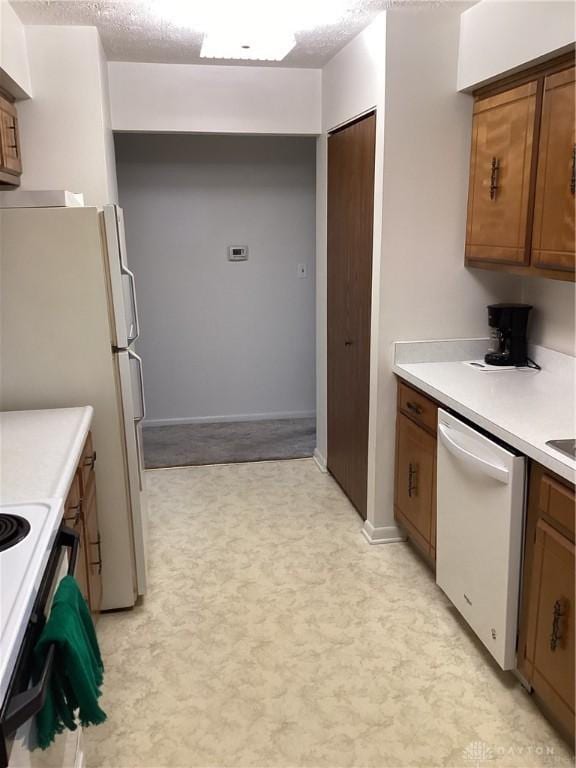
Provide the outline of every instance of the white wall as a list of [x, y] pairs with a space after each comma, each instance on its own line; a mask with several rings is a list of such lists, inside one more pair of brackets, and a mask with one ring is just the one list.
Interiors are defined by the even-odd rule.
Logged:
[[[483, 0], [462, 14], [460, 35], [458, 69], [458, 89], [471, 89], [504, 74], [516, 71], [538, 61], [548, 59], [576, 41], [576, 4], [561, 0], [518, 0], [507, 2], [492, 0]], [[532, 341], [569, 354], [575, 354], [575, 315], [576, 289], [574, 284], [539, 278], [518, 278], [518, 288], [524, 301], [534, 305], [530, 326]]]
[[7, 91], [16, 99], [27, 98], [31, 93], [31, 84], [28, 64], [26, 40], [24, 27], [17, 15], [7, 0], [0, 0], [0, 87]]
[[[327, 63], [322, 71], [322, 135], [318, 138], [317, 159], [317, 178], [316, 209], [317, 213], [316, 254], [317, 306], [316, 314], [317, 342], [317, 455], [320, 462], [325, 463], [327, 451], [327, 383], [326, 379], [327, 351], [326, 285], [327, 281], [327, 135], [330, 130], [372, 109], [376, 109], [376, 162], [374, 200], [373, 290], [373, 316], [379, 300], [374, 291], [374, 287], [379, 286], [378, 275], [380, 259], [382, 203], [382, 180], [386, 15], [382, 12], [375, 20]], [[377, 329], [373, 322], [372, 346], [377, 341]]]
[[493, 273], [467, 270], [464, 266], [465, 226], [472, 110], [472, 97], [455, 92], [460, 8], [454, 3], [442, 7], [393, 9], [387, 12], [386, 35], [386, 83], [383, 211], [379, 298], [379, 327], [377, 393], [371, 415], [374, 469], [371, 477], [373, 497], [367, 529], [376, 540], [393, 536], [393, 483], [395, 404], [396, 382], [392, 372], [394, 341], [403, 340], [485, 336], [487, 327], [486, 304], [498, 300], [518, 300], [519, 287], [514, 278]]
[[375, 108], [382, 97], [385, 72], [385, 13], [381, 13], [376, 20], [358, 35], [326, 64], [322, 71], [322, 123], [324, 132], [330, 130], [371, 108]]
[[522, 301], [531, 304], [534, 308], [531, 313], [529, 329], [531, 342], [547, 347], [572, 356], [576, 355], [576, 311], [575, 288], [574, 283], [557, 281], [544, 278], [522, 278]]
[[460, 49], [458, 65], [458, 90], [471, 89], [498, 77], [549, 57], [573, 44], [576, 39], [576, 5], [569, 0], [483, 0], [462, 13], [460, 35]]
[[110, 90], [113, 130], [118, 131], [284, 134], [319, 134], [321, 115], [320, 70], [264, 67], [161, 64], [146, 63], [110, 62], [109, 67]]
[[[116, 138], [120, 199], [125, 211], [129, 260], [136, 276], [141, 324], [139, 348], [144, 360], [144, 375], [149, 421], [214, 420], [224, 417], [287, 416], [313, 415], [315, 408], [314, 238], [315, 138], [255, 137], [119, 134]], [[248, 262], [227, 262], [228, 245], [249, 245]], [[307, 265], [308, 278], [297, 278], [298, 263]]]
[[19, 104], [20, 127], [23, 164], [22, 189], [67, 189], [74, 192], [83, 192], [87, 205], [100, 205], [116, 201], [117, 196], [113, 150], [113, 141], [109, 114], [105, 59], [96, 27], [62, 26], [27, 26], [26, 34], [33, 98]]

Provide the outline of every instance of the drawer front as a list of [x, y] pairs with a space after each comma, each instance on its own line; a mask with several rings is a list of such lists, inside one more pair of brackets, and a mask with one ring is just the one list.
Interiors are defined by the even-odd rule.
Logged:
[[436, 404], [424, 395], [399, 381], [398, 398], [398, 406], [400, 411], [425, 428], [435, 434], [437, 429], [437, 408]]
[[575, 530], [575, 521], [574, 517], [576, 497], [573, 489], [566, 486], [558, 481], [553, 477], [545, 473], [542, 478], [540, 489], [539, 502], [539, 508], [542, 513], [547, 515], [568, 531], [574, 536]]

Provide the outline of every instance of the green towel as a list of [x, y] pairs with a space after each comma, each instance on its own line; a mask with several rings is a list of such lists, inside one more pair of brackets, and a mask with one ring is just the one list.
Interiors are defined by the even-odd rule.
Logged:
[[38, 747], [45, 749], [51, 744], [57, 734], [62, 733], [65, 728], [76, 730], [76, 709], [81, 725], [100, 724], [106, 719], [106, 715], [97, 704], [103, 679], [103, 665], [90, 612], [74, 577], [66, 576], [61, 581], [56, 591], [50, 615], [34, 650], [33, 677], [35, 683], [41, 675], [50, 645], [55, 644], [54, 662], [44, 705], [36, 718]]

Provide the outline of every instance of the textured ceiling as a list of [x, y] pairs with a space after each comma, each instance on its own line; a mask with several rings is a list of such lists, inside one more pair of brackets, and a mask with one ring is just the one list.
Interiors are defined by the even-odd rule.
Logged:
[[[112, 61], [128, 61], [203, 64], [223, 64], [227, 61], [200, 59], [202, 32], [180, 26], [158, 14], [158, 2], [151, 0], [10, 0], [24, 24], [72, 25], [89, 25], [98, 27], [107, 57]], [[338, 21], [325, 26], [296, 33], [297, 45], [278, 66], [291, 67], [320, 67], [359, 32], [370, 23], [378, 12], [394, 4], [411, 0], [348, 0], [344, 14]], [[270, 3], [290, 3], [292, 0], [269, 0]], [[262, 65], [264, 62], [233, 62], [237, 63]]]

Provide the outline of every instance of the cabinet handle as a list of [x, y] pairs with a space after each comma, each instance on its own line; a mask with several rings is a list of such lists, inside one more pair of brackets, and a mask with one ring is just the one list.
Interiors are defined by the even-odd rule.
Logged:
[[416, 495], [417, 489], [417, 483], [412, 481], [414, 481], [417, 479], [417, 465], [413, 465], [412, 463], [409, 463], [408, 480], [408, 493], [409, 499]]
[[557, 600], [554, 605], [553, 611], [552, 632], [550, 638], [550, 649], [553, 653], [555, 651], [561, 638], [561, 620], [564, 615], [563, 606], [561, 601]]
[[572, 195], [576, 195], [576, 145], [574, 143], [572, 153], [572, 166], [570, 186], [570, 190]]
[[102, 570], [102, 566], [101, 543], [101, 538], [99, 534], [97, 541], [91, 544], [97, 546], [98, 553], [98, 557], [97, 561], [89, 563], [92, 565], [98, 565], [98, 573], [101, 574]]
[[84, 461], [84, 466], [88, 466], [92, 469], [94, 468], [96, 461], [97, 455], [95, 450], [93, 454]]
[[353, 342], [352, 340], [348, 339], [344, 341], [344, 343], [346, 347], [352, 346]]
[[8, 145], [8, 148], [18, 150], [17, 135], [17, 130], [15, 125], [8, 125], [8, 130], [9, 130], [13, 131], [14, 137], [14, 144]]
[[406, 408], [412, 412], [417, 415], [421, 415], [423, 411], [422, 407], [416, 403], [410, 401], [406, 403]]
[[[68, 508], [68, 511], [74, 513], [72, 521], [72, 525], [76, 525], [81, 516], [83, 499], [80, 499], [77, 505], [72, 506]], [[66, 518], [67, 519], [70, 523], [70, 518]]]
[[499, 179], [500, 161], [495, 157], [493, 156], [491, 164], [490, 190], [490, 199], [495, 200], [497, 195], [497, 191], [499, 187], [498, 183]]

